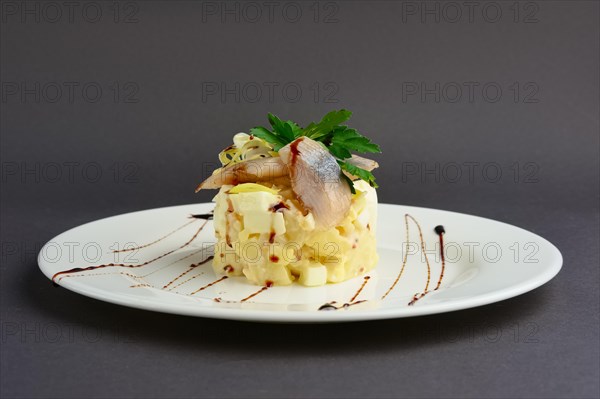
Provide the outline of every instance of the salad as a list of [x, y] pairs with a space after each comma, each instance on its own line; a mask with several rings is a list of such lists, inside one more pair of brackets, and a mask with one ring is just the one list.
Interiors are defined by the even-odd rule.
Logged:
[[285, 121], [271, 114], [267, 115], [270, 127], [254, 127], [247, 133], [238, 133], [233, 138], [233, 144], [222, 150], [218, 157], [222, 165], [197, 187], [196, 191], [204, 189], [219, 189], [215, 197], [214, 226], [217, 240], [214, 250], [213, 267], [216, 273], [229, 276], [243, 276], [254, 284], [266, 286], [297, 283], [307, 286], [319, 286], [328, 283], [338, 283], [363, 274], [374, 268], [378, 260], [375, 237], [377, 213], [377, 185], [372, 171], [379, 166], [376, 162], [352, 153], [378, 153], [381, 149], [369, 139], [344, 124], [351, 116], [351, 112], [343, 109], [327, 113], [319, 122], [311, 123], [304, 128], [292, 121]]

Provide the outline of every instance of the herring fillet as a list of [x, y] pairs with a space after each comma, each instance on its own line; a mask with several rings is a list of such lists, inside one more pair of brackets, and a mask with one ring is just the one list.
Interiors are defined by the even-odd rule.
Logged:
[[366, 170], [368, 171], [372, 171], [374, 169], [379, 167], [379, 164], [375, 161], [371, 159], [363, 157], [356, 155], [352, 154], [351, 158], [346, 159], [345, 161], [353, 165]]
[[[346, 162], [355, 166], [366, 170], [370, 172], [371, 171], [379, 166], [377, 162], [373, 160], [355, 155], [352, 155], [352, 157], [345, 160]], [[352, 180], [358, 180], [361, 178], [352, 174], [346, 170], [342, 172]]]
[[209, 177], [197, 186], [195, 192], [205, 189], [216, 189], [226, 184], [236, 184], [249, 182], [266, 181], [275, 181], [275, 179], [288, 175], [288, 171], [287, 167], [280, 157], [265, 157], [241, 162], [228, 166], [219, 169]]
[[330, 152], [317, 142], [307, 137], [300, 137], [293, 142], [280, 149], [279, 153], [282, 161], [286, 164], [290, 174], [292, 188], [297, 197], [307, 210], [312, 212], [317, 227], [326, 229], [336, 226], [346, 215], [351, 205], [351, 192], [347, 182], [341, 178], [341, 169], [337, 162]]

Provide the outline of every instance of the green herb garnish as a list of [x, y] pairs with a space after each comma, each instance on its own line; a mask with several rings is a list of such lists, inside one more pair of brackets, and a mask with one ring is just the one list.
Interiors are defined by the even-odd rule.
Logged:
[[[270, 143], [275, 151], [279, 151], [283, 147], [300, 137], [305, 136], [322, 143], [336, 159], [341, 169], [369, 183], [372, 187], [377, 188], [374, 175], [369, 171], [356, 166], [346, 161], [352, 156], [351, 151], [363, 153], [381, 153], [380, 147], [355, 130], [340, 124], [350, 119], [352, 114], [350, 111], [344, 109], [330, 112], [324, 116], [319, 123], [310, 123], [306, 128], [302, 128], [293, 121], [283, 121], [269, 112], [268, 117], [272, 130], [262, 127], [256, 127], [250, 130], [251, 134]], [[350, 184], [351, 191], [355, 192], [353, 184]], [[348, 183], [353, 183], [348, 178]]]

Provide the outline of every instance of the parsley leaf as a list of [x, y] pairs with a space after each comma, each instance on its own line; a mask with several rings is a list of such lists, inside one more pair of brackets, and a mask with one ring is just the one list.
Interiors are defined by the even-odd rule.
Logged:
[[276, 116], [270, 113], [268, 115], [268, 119], [273, 129], [273, 132], [280, 136], [285, 142], [292, 142], [295, 138], [293, 126], [293, 122], [285, 122], [281, 120]]
[[250, 130], [250, 134], [266, 141], [273, 145], [274, 150], [277, 151], [287, 144], [287, 142], [285, 142], [276, 134], [270, 131], [263, 127], [256, 127], [251, 129]]
[[347, 149], [365, 153], [379, 153], [381, 151], [378, 145], [371, 142], [368, 138], [361, 135], [354, 129], [350, 129], [345, 126], [342, 126], [343, 129], [337, 129], [334, 133], [331, 140], [331, 145], [339, 146]]
[[312, 123], [307, 126], [304, 130], [304, 135], [308, 137], [316, 140], [327, 135], [337, 126], [351, 118], [352, 113], [349, 111], [343, 109], [338, 111], [332, 111], [325, 115], [319, 123]]

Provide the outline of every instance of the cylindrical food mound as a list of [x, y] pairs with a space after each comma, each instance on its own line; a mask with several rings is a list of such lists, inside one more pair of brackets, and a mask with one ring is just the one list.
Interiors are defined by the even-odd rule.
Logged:
[[351, 207], [344, 219], [335, 227], [323, 230], [316, 228], [312, 213], [305, 210], [289, 187], [268, 186], [252, 183], [240, 184], [236, 186], [224, 185], [214, 199], [216, 206], [214, 212], [215, 235], [217, 239], [213, 267], [216, 273], [232, 276], [244, 276], [253, 283], [259, 285], [288, 285], [295, 281], [306, 286], [319, 286], [328, 283], [338, 283], [363, 274], [374, 268], [378, 260], [375, 235], [377, 213], [377, 197], [375, 189], [363, 181], [354, 181], [356, 193], [352, 195]]

